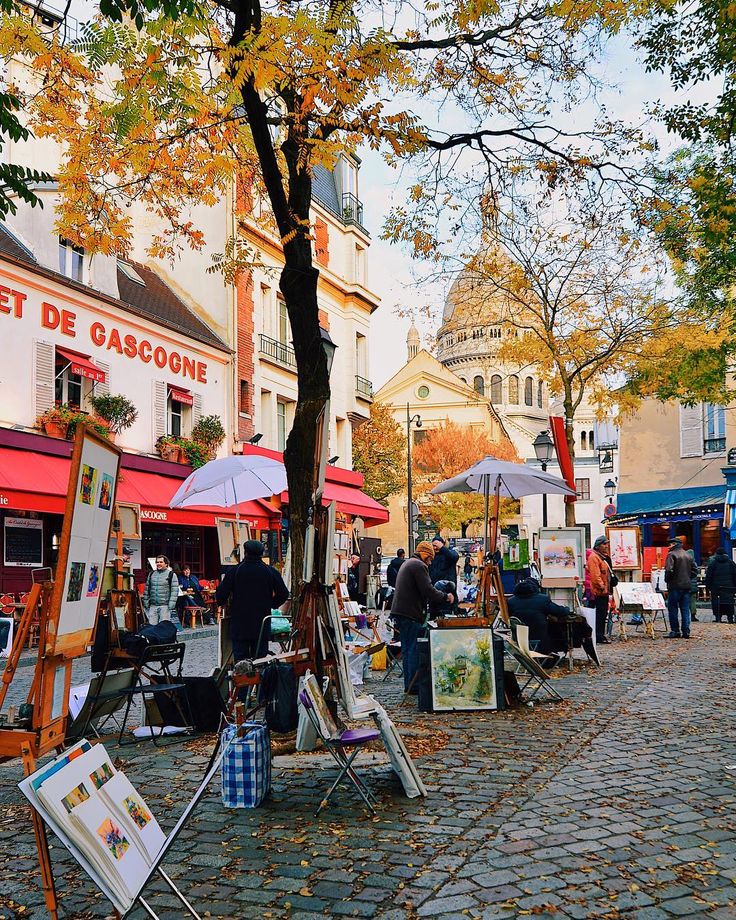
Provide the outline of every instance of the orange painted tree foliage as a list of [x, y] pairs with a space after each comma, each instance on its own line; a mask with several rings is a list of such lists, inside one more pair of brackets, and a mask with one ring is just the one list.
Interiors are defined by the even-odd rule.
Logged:
[[[460, 531], [464, 538], [469, 524], [484, 521], [485, 497], [476, 493], [451, 493], [432, 495], [430, 490], [440, 482], [459, 474], [484, 457], [491, 456], [504, 461], [518, 462], [519, 458], [511, 441], [505, 436], [499, 441], [494, 441], [487, 430], [472, 426], [461, 426], [447, 419], [439, 427], [429, 430], [426, 437], [412, 450], [413, 474], [415, 478], [414, 493], [423, 515], [429, 515], [441, 530]], [[518, 504], [507, 500], [501, 500], [501, 518], [518, 509]]]
[[[56, 176], [61, 197], [58, 232], [90, 251], [125, 253], [136, 230], [131, 207], [148, 212], [147, 226], [154, 225], [151, 253], [171, 258], [183, 243], [199, 248], [206, 243], [189, 210], [193, 204], [211, 205], [231, 195], [235, 176], [246, 176], [266, 230], [280, 242], [284, 260], [279, 283], [289, 315], [299, 379], [295, 417], [284, 455], [288, 475], [294, 573], [300, 573], [301, 542], [312, 496], [317, 423], [331, 386], [319, 332], [317, 282], [312, 243], [312, 172], [317, 163], [332, 168], [340, 154], [362, 146], [383, 150], [387, 159], [414, 158], [419, 181], [410, 192], [408, 206], [394, 212], [389, 233], [424, 252], [432, 251], [436, 210], [452, 212], [453, 189], [467, 161], [469, 182], [501, 181], [509, 171], [529, 170], [551, 185], [607, 171], [636, 134], [612, 128], [609, 118], [565, 129], [541, 115], [555, 98], [564, 104], [587, 92], [587, 67], [605, 37], [648, 8], [650, 0], [597, 0], [591, 2], [532, 0], [450, 0], [442, 5], [373, 4], [334, 0], [303, 2], [238, 0], [99, 0], [100, 17], [83, 27], [81, 40], [70, 46], [32, 17], [33, 3], [18, 8], [0, 21], [0, 55], [8, 59], [22, 54], [29, 65], [29, 85], [16, 88], [32, 130], [59, 143], [62, 156]], [[253, 260], [239, 227], [219, 262], [230, 273], [246, 270]], [[425, 121], [415, 112], [434, 113]]]

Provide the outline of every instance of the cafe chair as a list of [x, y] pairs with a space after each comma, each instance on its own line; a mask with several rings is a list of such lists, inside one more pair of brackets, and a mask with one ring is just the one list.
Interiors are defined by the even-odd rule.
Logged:
[[16, 606], [15, 596], [7, 593], [0, 596], [0, 614], [7, 616], [12, 616], [15, 614]]
[[[539, 662], [540, 653], [529, 653], [524, 649], [528, 649], [528, 628], [519, 622], [514, 624], [516, 635], [516, 641], [511, 637], [504, 637], [504, 644], [506, 652], [517, 664], [516, 677], [527, 675], [527, 680], [523, 684], [519, 681], [522, 694], [529, 687], [530, 691], [527, 702], [532, 702], [538, 693], [545, 693], [555, 701], [563, 701], [563, 697], [557, 692], [550, 680], [550, 676]], [[542, 658], [548, 657], [541, 654]]]
[[[376, 800], [353, 766], [355, 760], [362, 746], [380, 738], [382, 734], [376, 729], [361, 728], [339, 731], [330, 716], [331, 728], [334, 727], [334, 732], [326, 732], [316, 712], [309, 694], [305, 691], [301, 691], [298, 697], [312, 725], [323, 744], [332, 756], [340, 769], [336, 779], [327, 793], [321, 801], [315, 816], [327, 805], [331, 796], [340, 784], [348, 778], [372, 814], [377, 814], [373, 804]], [[352, 753], [347, 753], [352, 747]]]
[[[163, 696], [172, 704], [177, 716], [177, 723], [188, 730], [184, 733], [174, 736], [169, 741], [185, 739], [192, 732], [192, 716], [185, 690], [186, 686], [182, 673], [185, 644], [184, 642], [148, 646], [134, 666], [134, 676], [130, 687], [120, 690], [120, 695], [126, 697], [127, 702], [117, 743], [122, 746], [134, 743], [139, 739], [123, 741], [131, 706], [135, 698], [140, 698], [145, 710], [147, 698], [152, 702], [157, 701], [157, 697]], [[155, 745], [160, 746], [161, 734], [155, 732], [156, 725], [149, 724], [152, 739]]]
[[[27, 645], [30, 649], [37, 647], [40, 641], [40, 627], [41, 609], [39, 604], [33, 612], [28, 632]], [[28, 591], [19, 595], [19, 603], [22, 604], [24, 610], [30, 595]]]

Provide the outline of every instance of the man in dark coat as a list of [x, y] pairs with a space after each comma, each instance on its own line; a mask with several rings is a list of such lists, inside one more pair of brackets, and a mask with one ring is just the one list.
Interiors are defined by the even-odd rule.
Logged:
[[361, 559], [360, 555], [353, 553], [351, 556], [351, 564], [348, 570], [348, 574], [347, 581], [350, 600], [355, 601], [365, 606], [366, 595], [360, 593], [360, 563]]
[[724, 614], [730, 624], [734, 622], [734, 598], [736, 594], [736, 565], [724, 548], [719, 548], [711, 559], [706, 570], [705, 584], [711, 596], [711, 604], [715, 622], [722, 622]]
[[[536, 651], [546, 654], [567, 651], [567, 631], [566, 622], [571, 616], [570, 610], [564, 606], [554, 603], [547, 594], [541, 593], [538, 582], [531, 577], [520, 582], [515, 586], [513, 595], [508, 602], [509, 615], [517, 618], [529, 628], [529, 641], [538, 643]], [[586, 621], [573, 623], [573, 646], [581, 645], [592, 659], [598, 661], [592, 641], [592, 630]]]
[[[671, 631], [667, 638], [690, 638], [690, 605], [691, 583], [692, 579], [697, 576], [697, 567], [694, 561], [687, 555], [681, 538], [677, 537], [670, 541], [670, 549], [665, 564], [665, 580], [668, 591], [668, 598], [667, 603]], [[679, 621], [681, 617], [681, 629]]]
[[424, 636], [428, 603], [453, 603], [455, 595], [437, 590], [433, 585], [428, 568], [434, 557], [433, 545], [426, 541], [422, 541], [417, 545], [415, 554], [405, 561], [399, 572], [392, 604], [392, 616], [400, 632], [405, 692], [416, 692], [417, 688], [413, 684], [417, 667], [416, 656], [416, 646], [418, 638]]
[[244, 559], [238, 566], [229, 570], [217, 590], [216, 597], [218, 604], [224, 604], [231, 596], [230, 615], [230, 633], [235, 661], [265, 657], [270, 639], [270, 621], [263, 626], [265, 618], [271, 616], [272, 609], [280, 608], [289, 598], [289, 592], [279, 572], [262, 561], [263, 544], [256, 540], [249, 540], [244, 545]]
[[386, 577], [388, 585], [395, 588], [399, 570], [405, 561], [405, 550], [402, 548], [398, 548], [396, 556], [389, 564]]
[[435, 553], [434, 558], [429, 568], [429, 572], [432, 583], [440, 581], [449, 581], [457, 584], [457, 565], [459, 558], [459, 554], [454, 550], [445, 545], [445, 540], [438, 534], [433, 538], [432, 543]]

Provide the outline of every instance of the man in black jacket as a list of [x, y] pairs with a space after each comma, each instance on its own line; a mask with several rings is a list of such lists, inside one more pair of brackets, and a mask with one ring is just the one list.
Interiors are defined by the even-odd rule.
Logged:
[[402, 548], [398, 548], [396, 556], [389, 564], [386, 575], [388, 585], [395, 588], [399, 570], [405, 561], [405, 550]]
[[665, 580], [668, 591], [668, 611], [671, 631], [667, 638], [690, 638], [690, 606], [691, 584], [693, 578], [697, 577], [697, 567], [693, 559], [688, 556], [684, 548], [682, 538], [676, 537], [670, 541], [670, 549], [665, 562]]
[[457, 565], [459, 558], [458, 553], [454, 550], [445, 545], [444, 539], [438, 534], [433, 538], [432, 543], [435, 555], [430, 567], [429, 572], [432, 583], [443, 580], [452, 582], [457, 584]]
[[228, 598], [232, 597], [230, 609], [230, 633], [235, 661], [265, 657], [270, 639], [270, 622], [261, 629], [265, 619], [271, 615], [272, 610], [281, 607], [289, 597], [289, 592], [279, 572], [262, 561], [263, 544], [256, 540], [249, 540], [244, 545], [244, 560], [236, 567], [229, 570], [217, 590], [216, 597], [218, 604], [224, 604]]
[[435, 556], [432, 544], [424, 540], [417, 545], [415, 553], [401, 566], [397, 579], [391, 610], [400, 633], [405, 692], [411, 687], [412, 692], [416, 692], [413, 681], [417, 666], [416, 661], [416, 647], [417, 639], [424, 635], [428, 603], [454, 603], [454, 596], [440, 591], [433, 586], [429, 571], [429, 566]]
[[[509, 615], [518, 619], [529, 628], [529, 640], [538, 642], [536, 651], [544, 654], [567, 651], [567, 620], [571, 618], [571, 612], [567, 607], [554, 603], [547, 594], [541, 593], [538, 582], [531, 577], [520, 582], [515, 586], [513, 595], [508, 602]], [[586, 652], [595, 662], [599, 661], [592, 642], [592, 629], [582, 618], [576, 618], [573, 627], [572, 639], [574, 646], [582, 645]]]
[[706, 570], [705, 585], [711, 596], [711, 604], [715, 622], [721, 622], [724, 615], [729, 623], [734, 623], [734, 598], [736, 594], [736, 566], [725, 549], [719, 547], [715, 554], [710, 561]]

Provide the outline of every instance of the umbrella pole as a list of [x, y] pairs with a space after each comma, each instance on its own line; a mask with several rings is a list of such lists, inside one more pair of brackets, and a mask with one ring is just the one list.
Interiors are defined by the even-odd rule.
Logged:
[[484, 517], [484, 553], [487, 555], [489, 551], [489, 487], [490, 477], [486, 474], [484, 477], [484, 502], [485, 506]]
[[494, 500], [494, 505], [493, 524], [491, 546], [489, 552], [495, 553], [497, 546], [500, 500], [500, 493], [501, 475], [497, 476]]

